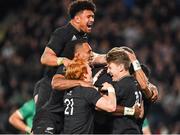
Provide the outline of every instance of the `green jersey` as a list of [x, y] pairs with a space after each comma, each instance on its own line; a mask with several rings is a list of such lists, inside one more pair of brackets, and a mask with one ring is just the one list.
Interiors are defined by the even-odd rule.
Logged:
[[143, 128], [149, 126], [149, 124], [147, 118], [143, 121], [143, 127], [142, 125]]
[[23, 105], [19, 110], [20, 113], [23, 119], [30, 128], [32, 128], [33, 116], [34, 118], [35, 112], [35, 103], [33, 99], [30, 100], [23, 104]]

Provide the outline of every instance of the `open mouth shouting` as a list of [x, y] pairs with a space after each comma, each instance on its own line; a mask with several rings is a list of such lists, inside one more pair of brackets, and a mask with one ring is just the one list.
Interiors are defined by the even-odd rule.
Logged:
[[87, 26], [88, 30], [91, 30], [93, 25], [93, 23], [88, 23]]

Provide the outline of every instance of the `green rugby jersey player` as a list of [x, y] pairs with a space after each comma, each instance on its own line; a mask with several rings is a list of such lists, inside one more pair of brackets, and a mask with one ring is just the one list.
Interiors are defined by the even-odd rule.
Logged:
[[12, 124], [15, 128], [19, 129], [22, 133], [30, 133], [31, 131], [33, 118], [35, 114], [35, 104], [34, 99], [32, 99], [26, 102], [18, 109], [13, 113], [10, 115], [9, 120], [10, 124]]

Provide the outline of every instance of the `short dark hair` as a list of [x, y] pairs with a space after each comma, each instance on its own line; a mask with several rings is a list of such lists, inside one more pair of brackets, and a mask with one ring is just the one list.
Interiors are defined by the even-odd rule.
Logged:
[[62, 56], [67, 58], [72, 59], [74, 58], [74, 54], [76, 53], [77, 48], [81, 47], [83, 43], [88, 43], [87, 39], [76, 39], [78, 40], [69, 41], [66, 45], [62, 54]]
[[77, 13], [84, 10], [90, 10], [95, 13], [96, 9], [96, 7], [94, 3], [90, 0], [78, 0], [74, 1], [70, 4], [69, 9], [69, 14], [72, 20], [72, 18], [74, 18]]
[[118, 48], [116, 49], [117, 48], [113, 49], [115, 48], [112, 49], [107, 53], [106, 57], [107, 63], [111, 63], [112, 62], [118, 64], [124, 64], [124, 66], [125, 70], [129, 70], [130, 64], [130, 60], [127, 54], [123, 51]]

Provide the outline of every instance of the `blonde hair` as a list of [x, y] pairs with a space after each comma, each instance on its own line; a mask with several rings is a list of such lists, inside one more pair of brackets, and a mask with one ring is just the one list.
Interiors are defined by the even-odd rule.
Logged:
[[127, 54], [126, 54], [122, 48], [114, 47], [116, 48], [111, 49], [106, 55], [106, 57], [107, 63], [111, 63], [112, 62], [118, 64], [124, 64], [125, 70], [129, 70], [130, 64], [131, 63], [129, 58]]
[[84, 60], [80, 59], [75, 59], [77, 60], [73, 60], [73, 62], [66, 67], [65, 78], [67, 79], [76, 80], [80, 80], [78, 79], [83, 80], [84, 78], [84, 74], [87, 74], [87, 64]]

